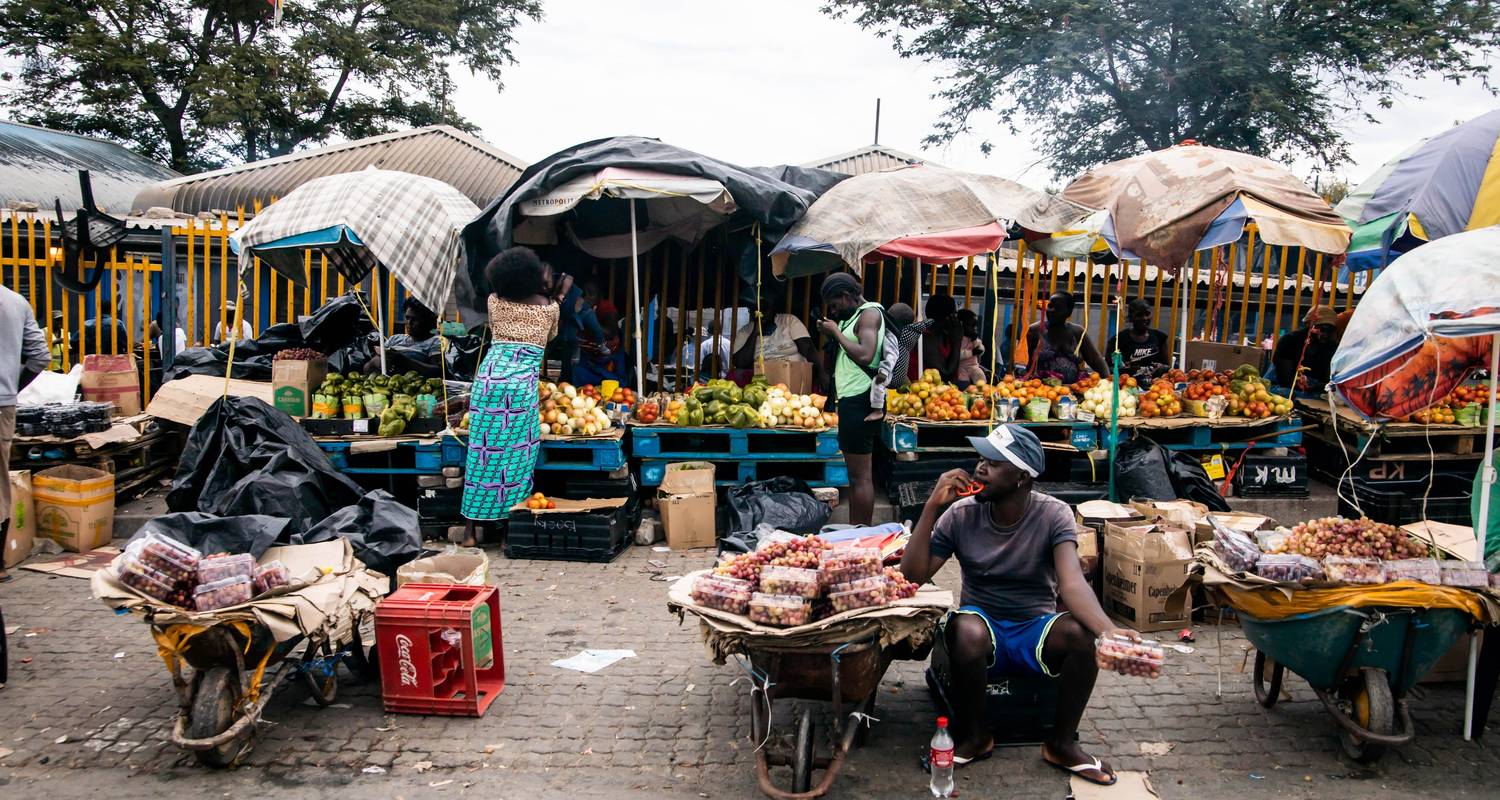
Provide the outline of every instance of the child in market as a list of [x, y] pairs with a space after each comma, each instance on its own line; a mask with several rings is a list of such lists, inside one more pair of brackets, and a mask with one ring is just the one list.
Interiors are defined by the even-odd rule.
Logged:
[[896, 303], [885, 312], [887, 324], [886, 343], [881, 362], [877, 365], [870, 391], [870, 402], [871, 410], [865, 421], [875, 422], [883, 418], [885, 413], [887, 390], [898, 371], [897, 368], [904, 359], [901, 343], [901, 331], [912, 324], [914, 320], [914, 311], [908, 304]]
[[962, 327], [963, 333], [960, 346], [960, 355], [956, 380], [958, 385], [962, 388], [972, 384], [986, 381], [986, 375], [980, 361], [986, 352], [979, 332], [980, 322], [978, 315], [970, 309], [962, 309], [956, 313]]

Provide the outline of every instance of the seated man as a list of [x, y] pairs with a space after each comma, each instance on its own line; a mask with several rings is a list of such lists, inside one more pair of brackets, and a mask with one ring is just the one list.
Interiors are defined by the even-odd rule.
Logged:
[[[441, 339], [436, 335], [437, 315], [414, 298], [407, 298], [402, 304], [404, 331], [386, 338], [386, 374], [396, 375], [411, 371], [425, 378], [440, 377], [443, 371], [438, 359], [442, 358]], [[365, 363], [363, 371], [367, 374], [373, 374], [381, 371], [380, 353], [378, 351]]]
[[[989, 757], [995, 744], [980, 715], [989, 678], [1025, 673], [1061, 680], [1053, 737], [1042, 745], [1041, 756], [1049, 764], [1097, 784], [1112, 785], [1116, 777], [1107, 765], [1084, 752], [1074, 738], [1097, 676], [1093, 639], [1108, 632], [1140, 640], [1136, 632], [1114, 628], [1087, 584], [1079, 562], [1074, 517], [1067, 503], [1033, 490], [1033, 482], [1044, 467], [1044, 452], [1035, 434], [1019, 425], [1000, 425], [987, 437], [969, 437], [981, 458], [973, 478], [960, 469], [945, 473], [939, 480], [903, 556], [901, 570], [912, 582], [926, 582], [954, 555], [963, 573], [961, 607], [947, 617], [942, 628], [950, 656], [955, 766]], [[958, 499], [957, 492], [973, 480], [983, 486], [976, 496]], [[1067, 611], [1058, 612], [1059, 595]]]

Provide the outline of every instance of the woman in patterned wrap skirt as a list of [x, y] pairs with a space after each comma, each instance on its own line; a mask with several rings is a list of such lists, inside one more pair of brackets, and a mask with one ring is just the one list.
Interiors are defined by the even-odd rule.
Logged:
[[559, 289], [566, 292], [567, 286], [554, 287], [551, 270], [531, 249], [516, 246], [497, 255], [485, 267], [485, 278], [492, 292], [487, 301], [492, 341], [476, 373], [470, 397], [470, 430], [461, 511], [466, 520], [464, 546], [476, 544], [476, 522], [506, 520], [511, 509], [530, 494], [539, 445], [540, 429], [538, 383], [546, 345], [558, 332], [559, 306], [555, 299]]

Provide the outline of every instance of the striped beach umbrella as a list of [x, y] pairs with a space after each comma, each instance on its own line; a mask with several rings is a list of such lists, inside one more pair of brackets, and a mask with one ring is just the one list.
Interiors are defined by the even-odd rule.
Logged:
[[1384, 267], [1395, 258], [1421, 244], [1439, 238], [1500, 223], [1500, 110], [1493, 111], [1417, 143], [1383, 165], [1355, 189], [1335, 209], [1355, 229], [1346, 266], [1355, 271]]

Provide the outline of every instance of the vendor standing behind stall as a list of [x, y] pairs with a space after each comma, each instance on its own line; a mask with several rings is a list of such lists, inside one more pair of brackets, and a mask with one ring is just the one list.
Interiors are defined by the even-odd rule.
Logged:
[[1273, 385], [1290, 388], [1305, 396], [1320, 396], [1331, 377], [1331, 360], [1340, 343], [1336, 328], [1338, 316], [1331, 307], [1319, 305], [1310, 309], [1304, 319], [1304, 326], [1279, 338], [1272, 355], [1273, 372], [1266, 377]]
[[[759, 356], [769, 361], [810, 362], [813, 366], [814, 384], [826, 390], [828, 385], [823, 363], [818, 357], [809, 331], [803, 321], [788, 313], [765, 314], [760, 321], [759, 331], [753, 313], [750, 321], [736, 330], [731, 346], [731, 362], [736, 371], [731, 377], [742, 383], [747, 383], [754, 374]], [[762, 309], [768, 309], [771, 303], [763, 300]]]
[[923, 366], [927, 369], [937, 369], [944, 383], [955, 383], [958, 379], [958, 369], [961, 358], [961, 347], [964, 329], [956, 314], [956, 303], [950, 295], [939, 291], [930, 296], [924, 308], [930, 324], [922, 339]]
[[834, 273], [824, 279], [820, 292], [825, 311], [829, 317], [818, 323], [819, 330], [838, 346], [833, 374], [839, 419], [838, 438], [849, 472], [851, 495], [849, 521], [856, 525], [870, 525], [873, 520], [874, 494], [872, 456], [880, 422], [866, 419], [871, 413], [870, 393], [876, 368], [881, 360], [885, 328], [885, 316], [879, 304], [864, 300], [858, 280], [848, 273]]
[[[17, 394], [39, 374], [48, 369], [50, 359], [45, 336], [34, 317], [29, 303], [17, 293], [0, 284], [0, 555], [4, 554], [12, 507], [8, 472], [12, 440], [15, 434]], [[0, 558], [0, 582], [11, 580]]]
[[[907, 579], [919, 584], [929, 581], [950, 558], [957, 558], [962, 574], [962, 603], [941, 624], [950, 657], [955, 766], [962, 766], [989, 756], [995, 744], [981, 717], [989, 679], [1024, 674], [1059, 680], [1055, 727], [1040, 749], [1045, 762], [1095, 784], [1112, 785], [1116, 777], [1106, 764], [1082, 751], [1075, 734], [1097, 678], [1094, 639], [1109, 633], [1140, 641], [1137, 633], [1112, 626], [1081, 571], [1073, 512], [1067, 504], [1033, 488], [1046, 463], [1038, 436], [1018, 424], [999, 425], [988, 437], [968, 437], [980, 457], [974, 477], [959, 469], [943, 474], [929, 498], [902, 558], [901, 571]], [[977, 495], [959, 500], [956, 492], [973, 481], [983, 486]], [[1067, 610], [1058, 612], [1059, 597]]]
[[470, 428], [461, 511], [466, 521], [463, 546], [476, 545], [476, 521], [506, 521], [510, 512], [531, 490], [540, 433], [538, 384], [547, 342], [558, 333], [560, 287], [553, 286], [551, 271], [531, 249], [514, 246], [494, 257], [485, 267], [485, 278], [492, 292], [488, 300], [489, 323], [493, 340], [475, 375], [469, 406]]
[[1112, 337], [1106, 342], [1105, 353], [1112, 353], [1118, 346], [1122, 359], [1122, 373], [1146, 378], [1143, 384], [1171, 369], [1171, 357], [1167, 333], [1150, 327], [1152, 308], [1149, 302], [1137, 297], [1128, 304], [1127, 317], [1131, 326]]
[[1025, 333], [1028, 357], [1028, 377], [1041, 379], [1056, 378], [1066, 385], [1076, 382], [1080, 378], [1081, 362], [1085, 362], [1101, 376], [1111, 374], [1107, 364], [1082, 327], [1069, 321], [1075, 306], [1071, 293], [1057, 292], [1050, 296], [1043, 321], [1032, 324]]

